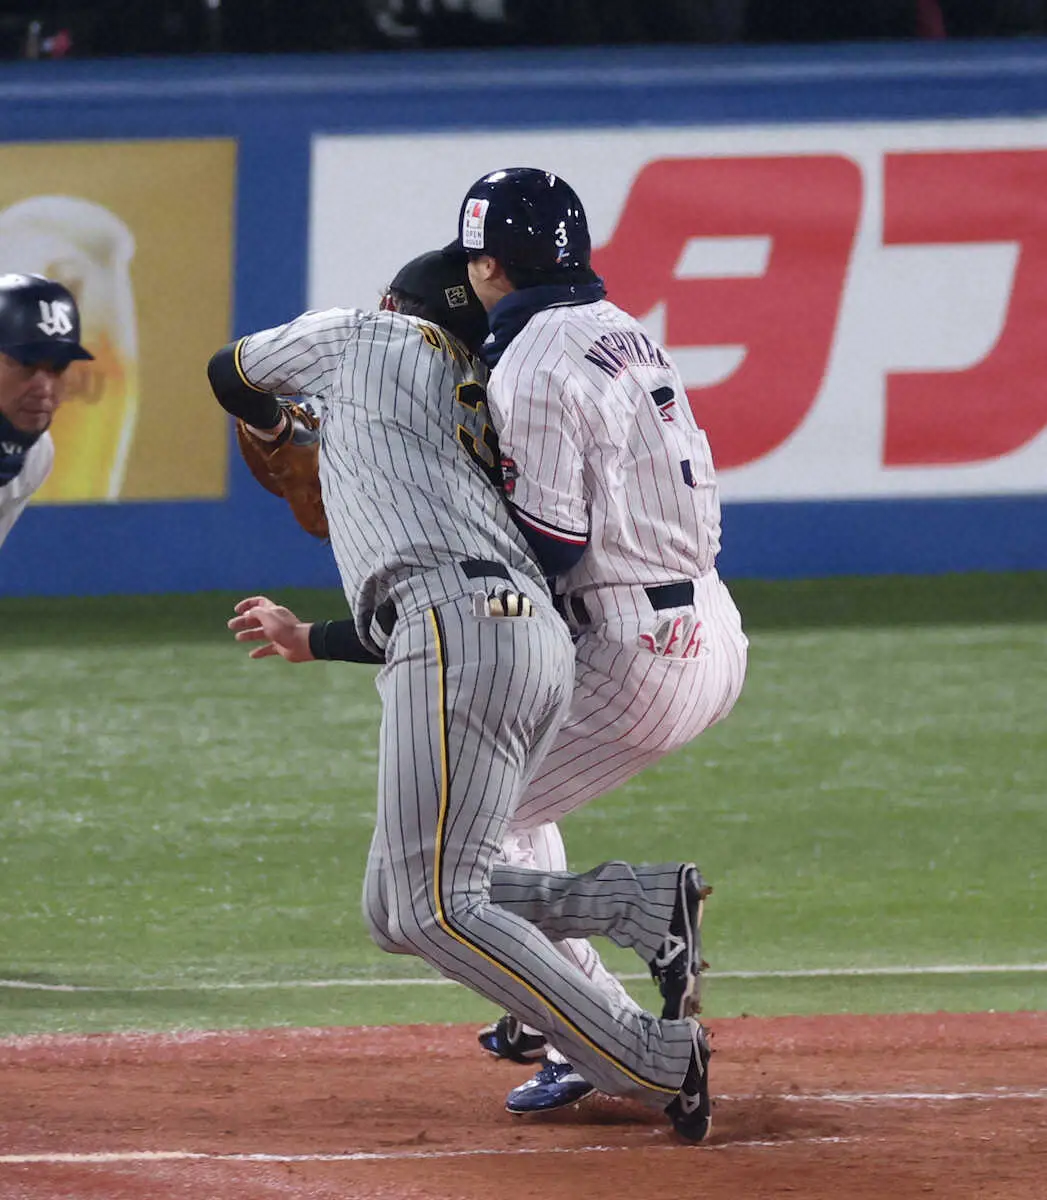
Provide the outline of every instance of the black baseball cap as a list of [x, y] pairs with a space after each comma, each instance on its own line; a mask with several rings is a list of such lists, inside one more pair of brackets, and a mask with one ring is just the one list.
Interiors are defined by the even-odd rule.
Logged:
[[430, 319], [448, 330], [471, 350], [477, 351], [489, 333], [487, 314], [472, 288], [468, 278], [467, 259], [464, 253], [445, 248], [424, 253], [411, 260], [399, 270], [389, 285], [390, 290], [413, 298], [424, 306]]

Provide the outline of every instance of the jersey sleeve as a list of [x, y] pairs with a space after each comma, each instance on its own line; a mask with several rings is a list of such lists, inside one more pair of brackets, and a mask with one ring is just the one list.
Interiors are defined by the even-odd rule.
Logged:
[[556, 343], [534, 358], [526, 344], [512, 347], [496, 368], [489, 385], [489, 406], [498, 435], [507, 482], [507, 496], [521, 525], [554, 540], [584, 549], [589, 537], [589, 514], [583, 487], [585, 433], [574, 401], [567, 360]]
[[287, 324], [253, 333], [235, 343], [234, 359], [237, 372], [244, 382], [257, 390], [285, 396], [323, 394], [337, 373], [347, 342], [351, 340], [369, 314], [357, 309], [330, 309], [304, 313]]

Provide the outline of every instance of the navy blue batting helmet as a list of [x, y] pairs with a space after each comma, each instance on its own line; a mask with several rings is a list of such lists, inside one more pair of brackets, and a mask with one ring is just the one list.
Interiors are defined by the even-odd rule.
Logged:
[[468, 191], [460, 209], [456, 247], [470, 254], [487, 254], [498, 260], [504, 267], [549, 274], [589, 269], [591, 242], [584, 209], [578, 196], [564, 180], [553, 173], [534, 168], [510, 168], [495, 171], [482, 177]]
[[0, 276], [0, 351], [29, 367], [43, 361], [64, 365], [74, 360], [89, 360], [94, 357], [80, 344], [80, 317], [76, 301], [71, 292], [58, 282], [39, 275], [27, 274], [9, 274]]

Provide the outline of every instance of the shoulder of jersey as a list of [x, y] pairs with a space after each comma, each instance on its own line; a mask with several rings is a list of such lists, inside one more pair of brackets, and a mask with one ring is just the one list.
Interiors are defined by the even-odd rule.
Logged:
[[555, 306], [542, 310], [535, 314], [525, 327], [525, 331], [529, 331], [534, 335], [547, 332], [551, 329], [556, 329], [566, 335], [573, 327], [595, 323], [603, 323], [608, 316], [615, 317], [619, 312], [606, 301], [598, 301], [592, 304], [576, 305], [567, 304]]
[[11, 480], [1, 485], [0, 490], [7, 496], [25, 496], [27, 488], [30, 494], [40, 487], [52, 470], [54, 459], [54, 445], [51, 433], [46, 431], [27, 452], [23, 470]]
[[47, 463], [48, 469], [53, 461], [55, 452], [53, 438], [50, 431], [45, 431], [37, 444], [41, 459]]
[[31, 448], [27, 455], [25, 467], [26, 481], [33, 490], [40, 486], [49, 475], [53, 467], [55, 454], [53, 438], [50, 431], [46, 431]]
[[336, 319], [349, 319], [354, 320], [367, 318], [371, 314], [367, 311], [354, 307], [334, 306], [324, 308], [306, 309], [297, 319], [331, 320]]
[[579, 341], [586, 341], [600, 332], [600, 325], [593, 323], [592, 305], [573, 306], [563, 305], [542, 310], [535, 314], [520, 333], [511, 341], [502, 358], [503, 369], [519, 362], [521, 358], [548, 360], [558, 358], [566, 350], [577, 349]]
[[415, 315], [401, 313], [391, 310], [378, 310], [360, 313], [360, 324], [371, 322], [377, 329], [384, 329], [390, 336], [415, 337], [427, 343], [435, 349], [439, 348], [437, 344], [439, 339], [433, 337], [428, 331], [434, 328], [431, 323]]
[[377, 324], [390, 326], [394, 328], [398, 327], [404, 331], [412, 330], [423, 337], [423, 328], [432, 324], [417, 315], [401, 313], [391, 310], [378, 310], [365, 314], [365, 316]]

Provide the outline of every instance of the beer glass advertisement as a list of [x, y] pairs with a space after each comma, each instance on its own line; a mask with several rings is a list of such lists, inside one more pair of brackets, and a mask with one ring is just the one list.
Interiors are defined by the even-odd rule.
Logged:
[[54, 420], [55, 467], [35, 502], [80, 502], [223, 497], [227, 488], [228, 420], [213, 399], [206, 376], [207, 359], [230, 335], [230, 321], [235, 143], [224, 139], [0, 145], [0, 273], [37, 273], [59, 280], [75, 294], [82, 317], [82, 341], [95, 360], [71, 364], [66, 397]]

